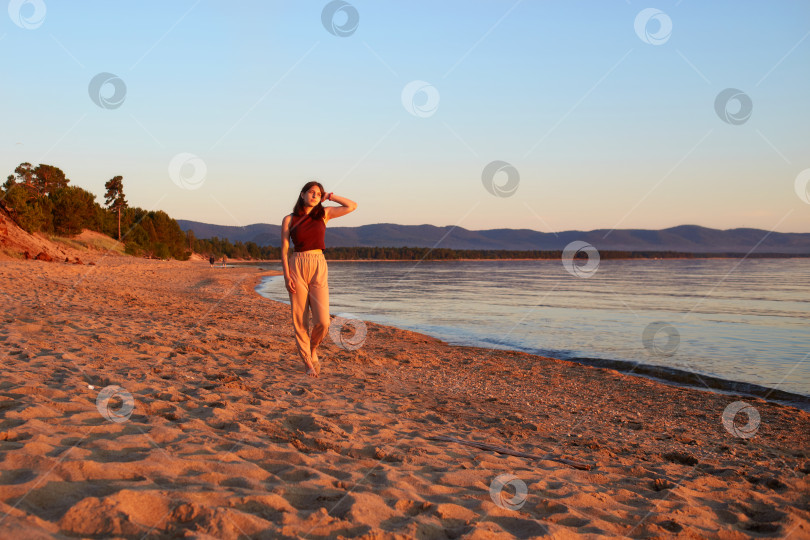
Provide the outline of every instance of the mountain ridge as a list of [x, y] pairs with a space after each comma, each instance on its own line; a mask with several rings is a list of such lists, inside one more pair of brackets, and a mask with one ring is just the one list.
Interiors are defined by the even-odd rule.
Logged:
[[[333, 247], [417, 247], [486, 250], [563, 250], [571, 241], [584, 241], [603, 251], [674, 251], [688, 253], [739, 253], [810, 254], [810, 233], [781, 233], [751, 228], [713, 229], [696, 225], [680, 225], [660, 230], [640, 229], [599, 229], [588, 231], [576, 230], [548, 233], [527, 229], [501, 229], [469, 230], [461, 227], [429, 225], [398, 225], [391, 222], [351, 227], [328, 227], [326, 235], [326, 245]], [[192, 230], [199, 239], [216, 237], [234, 242], [253, 242], [260, 246], [280, 246], [280, 225], [258, 223], [245, 226], [227, 226], [177, 219], [182, 231]]]

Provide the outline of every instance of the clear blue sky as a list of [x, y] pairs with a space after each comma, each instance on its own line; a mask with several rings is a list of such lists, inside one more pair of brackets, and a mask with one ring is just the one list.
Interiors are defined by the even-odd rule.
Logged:
[[[328, 20], [343, 29], [353, 9], [360, 22], [343, 37], [329, 33], [321, 18], [328, 1], [31, 1], [11, 0], [8, 15], [0, 16], [0, 48], [2, 120], [0, 170], [5, 178], [22, 161], [62, 167], [72, 182], [102, 197], [104, 181], [121, 174], [130, 205], [166, 210], [172, 217], [232, 225], [282, 221], [305, 180], [318, 179], [330, 190], [360, 202], [360, 208], [334, 225], [349, 226], [383, 222], [464, 226], [469, 229], [524, 228], [546, 231], [605, 228], [661, 228], [689, 223], [718, 228], [754, 227], [785, 232], [810, 232], [810, 206], [796, 194], [795, 179], [810, 163], [810, 3], [802, 1], [511, 1], [351, 1]], [[511, 164], [520, 177], [512, 196], [498, 197], [485, 190], [481, 171], [496, 159]], [[752, 104], [751, 115], [736, 124], [721, 120], [714, 101], [727, 87], [741, 90]], [[113, 73], [127, 86], [118, 97], [112, 84], [101, 85], [101, 99], [124, 102], [104, 109], [90, 98], [89, 83], [99, 73]], [[199, 157], [178, 168], [173, 182], [169, 164], [180, 153]], [[402, 91], [414, 80], [431, 85], [403, 101]], [[733, 99], [720, 111], [746, 116], [743, 102]], [[494, 177], [495, 187], [510, 188], [505, 172]], [[648, 7], [660, 10], [643, 18], [637, 34], [636, 18]]]

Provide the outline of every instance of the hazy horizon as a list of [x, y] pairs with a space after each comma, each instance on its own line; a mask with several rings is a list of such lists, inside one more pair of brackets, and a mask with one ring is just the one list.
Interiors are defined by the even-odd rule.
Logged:
[[[439, 228], [452, 227], [460, 227], [472, 231], [481, 231], [497, 229], [528, 230], [548, 234], [574, 231], [589, 232], [611, 230], [609, 227], [598, 227], [591, 229], [571, 229], [552, 231], [522, 227], [492, 227], [484, 229], [470, 228], [452, 224], [451, 223], [440, 225], [429, 223], [421, 223], [407, 224], [391, 222], [382, 222], [368, 223], [356, 225], [345, 225], [341, 222], [332, 220], [330, 228], [341, 227], [355, 227], [379, 225], [424, 226], [431, 226]], [[632, 228], [626, 227], [615, 229], [615, 231], [628, 230], [651, 230], [658, 231], [682, 227], [698, 227], [716, 230], [727, 231], [742, 229], [748, 229], [765, 230], [755, 227], [740, 226], [720, 229], [692, 223], [682, 223], [682, 224], [656, 229]], [[258, 225], [273, 225], [280, 226], [281, 223], [260, 222], [248, 223], [241, 225], [214, 223], [207, 222], [191, 219], [174, 217], [181, 221], [191, 221], [201, 223], [208, 225], [228, 227], [248, 227]], [[773, 231], [788, 234], [806, 234], [810, 231]]]
[[0, 88], [6, 128], [0, 136], [0, 172], [7, 176], [22, 162], [53, 164], [102, 201], [105, 181], [121, 174], [130, 205], [163, 210], [176, 219], [240, 226], [250, 223], [278, 223], [290, 210], [304, 181], [317, 178], [329, 190], [359, 202], [359, 209], [330, 226], [443, 223], [475, 230], [506, 228], [547, 232], [606, 229], [664, 229], [691, 223], [715, 229], [751, 228], [782, 232], [810, 232], [810, 105], [806, 90], [810, 85], [810, 3], [780, 1], [765, 3], [663, 1], [658, 3], [576, 1], [396, 2], [277, 1], [234, 4], [196, 1], [125, 3], [18, 0], [0, 18], [0, 56], [7, 83]]

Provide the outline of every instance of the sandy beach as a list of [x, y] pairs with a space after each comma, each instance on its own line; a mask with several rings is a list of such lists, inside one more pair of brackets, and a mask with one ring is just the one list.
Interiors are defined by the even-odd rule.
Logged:
[[[168, 262], [98, 254], [81, 257], [85, 264], [33, 261], [0, 261], [4, 323], [0, 329], [4, 366], [0, 383], [0, 537], [5, 538], [436, 538], [782, 538], [810, 538], [810, 413], [759, 399], [677, 387], [613, 371], [515, 352], [452, 346], [424, 335], [367, 322], [366, 338], [354, 351], [327, 340], [321, 352], [322, 376], [308, 379], [294, 349], [288, 306], [262, 298], [253, 290], [264, 272], [256, 268], [210, 268], [207, 262]], [[731, 428], [722, 421], [730, 405], [742, 401], [760, 416], [755, 426], [740, 413]], [[510, 455], [458, 442], [495, 446], [536, 457]]]

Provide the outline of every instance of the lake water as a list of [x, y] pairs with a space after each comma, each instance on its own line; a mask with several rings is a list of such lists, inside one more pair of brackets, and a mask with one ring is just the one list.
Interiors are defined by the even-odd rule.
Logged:
[[[578, 277], [567, 271], [559, 260], [521, 261], [329, 262], [330, 312], [430, 334], [450, 343], [517, 350], [564, 359], [605, 359], [627, 361], [613, 367], [634, 369], [637, 364], [676, 369], [661, 378], [680, 379], [672, 373], [699, 374], [697, 386], [723, 387], [710, 382], [710, 376], [810, 396], [810, 259], [706, 259], [702, 260], [602, 260], [591, 277]], [[256, 290], [265, 297], [289, 303], [282, 278], [266, 278]], [[659, 375], [648, 369], [646, 375]]]

